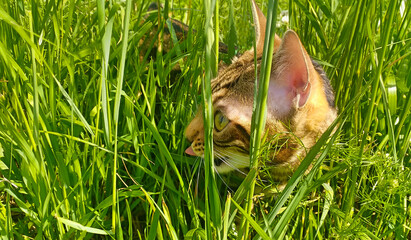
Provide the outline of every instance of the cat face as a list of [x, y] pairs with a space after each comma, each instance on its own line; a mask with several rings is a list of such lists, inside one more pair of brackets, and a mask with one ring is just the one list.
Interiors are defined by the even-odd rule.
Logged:
[[[264, 165], [270, 167], [270, 171], [273, 178], [281, 181], [287, 178], [299, 164], [300, 160], [305, 156], [306, 150], [313, 146], [315, 142], [328, 127], [336, 117], [336, 112], [331, 88], [320, 66], [311, 60], [301, 43], [296, 33], [292, 31], [287, 31], [282, 39], [276, 36], [267, 102], [266, 132], [271, 139], [275, 139], [276, 143]], [[216, 170], [221, 173], [249, 167], [249, 148], [255, 76], [254, 50], [246, 52], [227, 67], [222, 69], [211, 83], [214, 119], [213, 144]], [[202, 111], [201, 109], [188, 126], [185, 133], [186, 137], [193, 144], [185, 151], [188, 155], [203, 156], [204, 150], [204, 131]], [[256, 25], [257, 52], [257, 73], [260, 67], [265, 31], [265, 17], [253, 1], [253, 14]]]

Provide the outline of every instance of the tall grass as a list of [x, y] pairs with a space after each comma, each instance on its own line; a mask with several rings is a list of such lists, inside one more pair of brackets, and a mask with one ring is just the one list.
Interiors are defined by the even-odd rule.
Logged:
[[[249, 1], [163, 1], [164, 8], [148, 12], [149, 1], [29, 1], [0, 1], [0, 235], [2, 239], [44, 238], [87, 239], [111, 238], [120, 239], [230, 239], [240, 238], [267, 239], [329, 239], [406, 239], [411, 236], [410, 205], [411, 186], [410, 155], [411, 129], [411, 34], [409, 1], [360, 1], [353, 3], [341, 1], [279, 1], [277, 15], [276, 33], [282, 36], [286, 29], [294, 29], [311, 56], [322, 64], [334, 87], [339, 116], [334, 126], [319, 139], [281, 193], [261, 199], [252, 194], [257, 168], [252, 168], [247, 177], [240, 180], [234, 175], [220, 177], [212, 171], [212, 112], [209, 83], [217, 72], [217, 65], [220, 61], [229, 62], [233, 54], [252, 48], [254, 35]], [[189, 144], [184, 137], [184, 130], [198, 108], [204, 110], [208, 145], [204, 160], [186, 156], [183, 152]], [[169, 17], [184, 22], [190, 27], [184, 41], [178, 41], [178, 33]], [[218, 53], [219, 40], [228, 44], [229, 54]], [[270, 12], [266, 1], [256, 2], [265, 13]], [[171, 45], [162, 38], [169, 32]], [[303, 174], [311, 164], [312, 168], [308, 174]]]

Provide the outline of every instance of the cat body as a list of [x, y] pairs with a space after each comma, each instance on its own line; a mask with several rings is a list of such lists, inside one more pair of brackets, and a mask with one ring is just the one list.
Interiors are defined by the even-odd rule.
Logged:
[[[311, 60], [295, 32], [287, 30], [282, 39], [276, 36], [267, 102], [266, 133], [271, 146], [262, 164], [271, 179], [282, 182], [286, 181], [298, 166], [301, 160], [305, 157], [307, 150], [311, 148], [338, 115], [334, 105], [334, 98], [330, 84], [319, 64]], [[215, 161], [214, 165], [219, 174], [249, 167], [250, 138], [255, 78], [254, 50], [249, 50], [238, 58], [233, 60], [232, 64], [219, 70], [217, 77], [211, 81], [214, 121], [213, 138]], [[186, 129], [185, 135], [192, 144], [185, 152], [191, 155], [202, 156], [204, 152], [204, 136], [202, 111], [200, 110]], [[252, 3], [253, 15], [256, 31], [257, 72], [259, 72], [264, 44], [266, 18], [253, 0]]]

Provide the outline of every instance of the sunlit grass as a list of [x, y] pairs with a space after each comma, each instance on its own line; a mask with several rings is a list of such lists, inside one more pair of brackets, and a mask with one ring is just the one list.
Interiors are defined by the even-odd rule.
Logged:
[[[287, 28], [295, 30], [310, 55], [322, 64], [334, 87], [340, 116], [335, 125], [337, 130], [327, 132], [311, 150], [283, 191], [279, 194], [262, 199], [254, 198], [254, 208], [244, 200], [253, 185], [255, 170], [251, 170], [241, 186], [237, 176], [225, 176], [224, 181], [212, 171], [212, 154], [203, 160], [184, 155], [188, 143], [184, 137], [184, 129], [201, 105], [210, 100], [210, 90], [206, 85], [216, 73], [216, 67], [220, 60], [227, 62], [236, 54], [252, 47], [254, 35], [249, 1], [163, 1], [163, 10], [148, 12], [149, 1], [0, 1], [0, 234], [2, 239], [42, 238], [53, 239], [113, 238], [118, 239], [234, 239], [241, 235], [246, 238], [333, 239], [408, 239], [411, 233], [410, 197], [411, 193], [410, 151], [411, 135], [411, 34], [409, 1], [359, 1], [349, 5], [339, 1], [279, 1], [276, 31], [281, 37]], [[178, 44], [177, 33], [167, 16], [188, 24], [189, 28], [185, 41]], [[156, 42], [167, 30], [171, 32], [173, 44]], [[219, 40], [227, 44], [228, 54], [216, 53]], [[258, 5], [267, 14], [268, 2], [258, 1]], [[240, 229], [242, 219], [250, 228]], [[208, 7], [216, 3], [219, 11]], [[303, 174], [311, 164], [310, 174]]]

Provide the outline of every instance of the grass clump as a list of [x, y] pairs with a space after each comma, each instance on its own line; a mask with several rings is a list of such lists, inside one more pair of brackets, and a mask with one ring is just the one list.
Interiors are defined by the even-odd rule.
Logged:
[[[336, 92], [336, 102], [340, 113], [335, 132], [328, 131], [307, 156], [284, 190], [273, 198], [253, 199], [255, 207], [251, 210], [251, 201], [243, 202], [254, 181], [252, 169], [235, 192], [211, 171], [212, 155], [203, 161], [185, 156], [184, 151], [188, 144], [184, 137], [184, 129], [199, 106], [210, 94], [206, 84], [215, 76], [217, 63], [228, 62], [235, 54], [251, 47], [253, 43], [250, 3], [244, 0], [237, 3], [232, 1], [162, 1], [163, 8], [150, 10], [147, 1], [0, 1], [0, 235], [3, 239], [44, 238], [188, 239], [281, 238], [326, 238], [407, 239], [411, 233], [410, 208], [411, 76], [410, 71], [411, 52], [410, 1], [360, 1], [349, 5], [340, 1], [279, 1], [276, 31], [281, 36], [286, 29], [294, 29], [311, 56], [322, 63]], [[187, 23], [184, 42], [172, 19]], [[267, 14], [267, 2], [258, 1], [258, 5]], [[228, 54], [215, 53], [226, 45]], [[249, 228], [239, 229], [242, 218]], [[309, 174], [303, 175], [310, 164], [313, 168]], [[198, 94], [204, 86], [204, 100]], [[237, 177], [226, 176], [228, 182]]]

